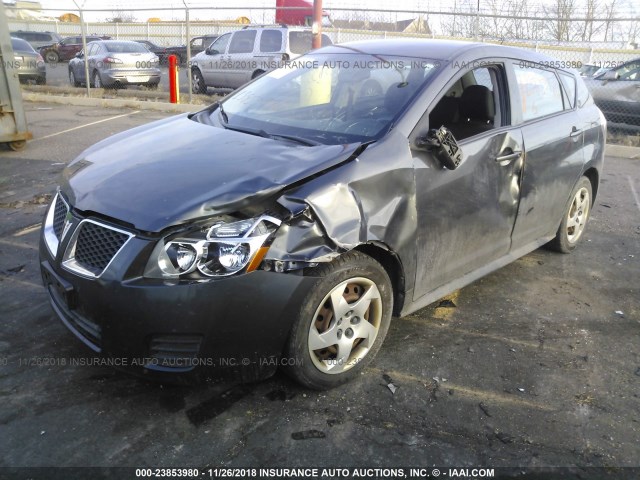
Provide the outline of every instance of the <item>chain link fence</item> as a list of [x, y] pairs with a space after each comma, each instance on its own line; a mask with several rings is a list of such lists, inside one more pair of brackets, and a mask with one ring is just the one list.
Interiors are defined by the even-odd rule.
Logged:
[[[386, 9], [348, 8], [336, 6], [337, 2], [325, 1], [323, 32], [334, 44], [367, 39], [417, 38], [454, 39], [503, 44], [538, 51], [558, 60], [560, 65], [573, 67], [583, 71], [589, 88], [612, 126], [621, 128], [636, 139], [640, 130], [640, 51], [636, 40], [640, 35], [640, 21], [633, 8], [615, 10], [604, 8], [593, 0], [585, 0], [581, 7], [574, 1], [558, 0], [548, 5], [529, 3], [525, 0], [489, 0], [485, 2], [458, 0], [449, 9], [435, 10], [427, 7], [408, 11]], [[186, 46], [189, 42], [192, 56], [207, 47], [216, 36], [243, 29], [249, 24], [273, 25], [286, 14], [300, 24], [309, 24], [311, 12], [302, 8], [210, 7], [189, 5], [185, 8], [130, 9], [125, 11], [95, 10], [72, 11], [27, 10], [8, 7], [10, 31], [15, 32], [51, 32], [63, 37], [80, 37], [83, 30], [79, 17], [86, 19], [84, 31], [89, 35], [107, 36], [120, 40], [143, 40], [154, 43], [159, 49], [178, 54], [186, 65]], [[183, 68], [183, 88], [191, 92], [192, 79], [188, 68]], [[48, 76], [53, 85], [61, 75], [55, 73]], [[166, 91], [165, 83], [161, 83], [161, 91]], [[65, 75], [60, 81], [68, 83]]]

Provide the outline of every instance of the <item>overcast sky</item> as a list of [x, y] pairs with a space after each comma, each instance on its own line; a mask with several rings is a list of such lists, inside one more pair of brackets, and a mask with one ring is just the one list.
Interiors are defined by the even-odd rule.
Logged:
[[[132, 7], [140, 9], [173, 8], [177, 10], [154, 10], [133, 12], [137, 21], [144, 21], [151, 17], [158, 17], [165, 20], [180, 19], [184, 18], [184, 5], [182, 0], [139, 0], [134, 2], [130, 0], [76, 0], [79, 5], [86, 9], [103, 9], [105, 12], [89, 12], [85, 15], [89, 21], [102, 20], [112, 16], [111, 12], [116, 10], [129, 11]], [[210, 7], [205, 10], [193, 10], [190, 18], [203, 20], [216, 19], [234, 19], [240, 16], [246, 16], [255, 22], [260, 22], [263, 14], [260, 10], [248, 11], [249, 8], [274, 8], [277, 0], [236, 0], [232, 2], [216, 0], [185, 0], [190, 7]], [[449, 11], [453, 8], [454, 0], [396, 0], [392, 2], [388, 0], [323, 0], [324, 8], [351, 8], [411, 10], [434, 11], [440, 10]], [[76, 11], [74, 0], [39, 0], [44, 9], [55, 9], [60, 11], [56, 16], [67, 11]], [[619, 14], [629, 14], [633, 12], [638, 12], [640, 5], [637, 0], [615, 0]], [[529, 6], [553, 3], [554, 0], [529, 0]], [[480, 10], [488, 10], [488, 0], [480, 0]], [[577, 0], [578, 10], [581, 10], [586, 0]], [[230, 7], [234, 10], [212, 10], [216, 7]], [[609, 3], [613, 0], [601, 0], [599, 4]], [[462, 2], [472, 2], [475, 6], [475, 0], [462, 0]], [[235, 6], [248, 7], [244, 9], [239, 9]]]

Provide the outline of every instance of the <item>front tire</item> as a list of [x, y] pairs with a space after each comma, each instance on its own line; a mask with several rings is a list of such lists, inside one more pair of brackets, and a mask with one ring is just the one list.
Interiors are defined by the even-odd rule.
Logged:
[[197, 94], [207, 94], [207, 87], [205, 83], [204, 79], [201, 73], [197, 68], [192, 71], [192, 93]]
[[73, 70], [70, 69], [69, 72], [69, 78], [70, 84], [74, 87], [80, 87], [80, 82], [78, 81], [77, 80], [73, 71]]
[[382, 266], [372, 258], [360, 252], [350, 252], [329, 263], [318, 267], [310, 274], [318, 277], [316, 284], [310, 290], [303, 303], [296, 323], [293, 327], [285, 351], [285, 356], [288, 360], [285, 372], [306, 387], [319, 390], [334, 388], [356, 377], [374, 358], [381, 346], [388, 331], [393, 309], [393, 296], [391, 283], [388, 275]]
[[93, 88], [104, 88], [100, 75], [97, 70], [93, 72], [92, 81]]
[[48, 63], [54, 63], [54, 64], [59, 62], [59, 55], [56, 51], [52, 50], [48, 51], [47, 51], [44, 57], [45, 57], [45, 61]]
[[582, 177], [572, 192], [569, 205], [563, 216], [563, 219], [559, 227], [555, 237], [548, 245], [552, 249], [562, 253], [569, 253], [575, 249], [579, 241], [582, 237], [590, 214], [593, 199], [591, 182], [588, 178]]

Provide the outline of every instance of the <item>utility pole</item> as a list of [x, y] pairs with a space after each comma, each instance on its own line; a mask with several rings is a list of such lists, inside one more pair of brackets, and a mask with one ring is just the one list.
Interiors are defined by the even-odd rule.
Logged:
[[[190, 62], [191, 56], [190, 28], [189, 8], [188, 7], [185, 0], [183, 0], [183, 5], [184, 3], [186, 13], [185, 17], [186, 21], [186, 40], [187, 38], [186, 46], [187, 50], [186, 51], [187, 56], [186, 63], [188, 82], [188, 93], [189, 103], [192, 103], [192, 74]], [[209, 47], [207, 45], [205, 48]]]
[[85, 2], [83, 2], [81, 6], [74, 0], [74, 4], [75, 4], [79, 11], [81, 26], [82, 43], [83, 47], [84, 59], [85, 81], [87, 98], [91, 96], [90, 91], [90, 84], [89, 71], [87, 50], [86, 37], [86, 27], [83, 16], [83, 7]]
[[322, 45], [322, 0], [314, 0], [313, 21], [312, 28], [313, 38], [312, 49], [319, 49]]

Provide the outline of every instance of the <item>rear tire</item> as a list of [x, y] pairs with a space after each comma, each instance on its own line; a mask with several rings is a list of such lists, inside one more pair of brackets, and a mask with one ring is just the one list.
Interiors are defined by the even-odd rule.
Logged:
[[286, 373], [304, 386], [319, 390], [330, 389], [345, 383], [357, 376], [373, 359], [382, 345], [390, 324], [393, 308], [393, 295], [391, 282], [384, 268], [372, 258], [360, 252], [353, 251], [343, 255], [332, 262], [316, 267], [310, 275], [317, 276], [317, 281], [305, 297], [286, 346], [284, 355], [287, 360], [283, 368]]
[[591, 182], [588, 178], [582, 177], [572, 192], [570, 202], [565, 212], [561, 223], [554, 239], [546, 245], [551, 249], [563, 253], [569, 253], [574, 250], [582, 237], [590, 214], [593, 199]]
[[256, 70], [252, 75], [252, 80], [264, 74], [266, 72], [262, 70]]

